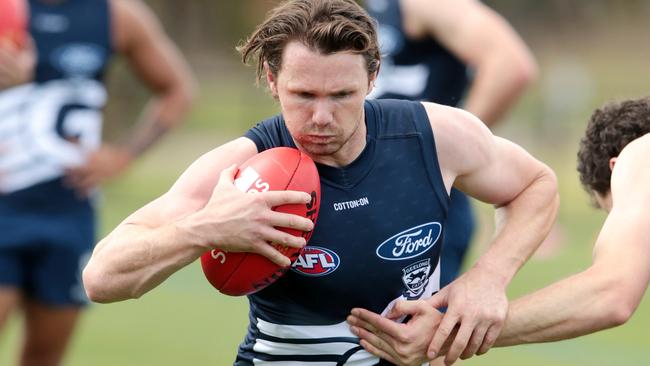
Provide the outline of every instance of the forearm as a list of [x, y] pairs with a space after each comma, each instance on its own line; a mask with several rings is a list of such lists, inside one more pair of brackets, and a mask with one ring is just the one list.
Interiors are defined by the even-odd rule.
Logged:
[[511, 302], [505, 325], [495, 345], [500, 346], [507, 346], [527, 343], [550, 342], [576, 337], [622, 324], [627, 320], [633, 311], [615, 289], [621, 285], [618, 281], [605, 273], [599, 273], [593, 269], [589, 269], [558, 282], [524, 297]]
[[157, 228], [152, 228], [129, 224], [122, 224], [98, 244], [89, 263], [83, 271], [84, 285], [91, 300], [104, 303], [139, 297], [154, 288], [178, 270], [194, 261], [207, 250], [199, 245], [192, 244], [193, 240], [189, 239], [183, 229], [176, 225], [168, 225]]
[[485, 269], [497, 277], [506, 286], [521, 267], [529, 258], [541, 243], [548, 233], [555, 219], [559, 202], [556, 179], [550, 168], [545, 168], [540, 170], [535, 179], [516, 197], [506, 205], [496, 209], [496, 232], [493, 242], [484, 254], [479, 259], [473, 267]]
[[192, 99], [192, 93], [188, 86], [186, 87], [178, 87], [160, 95], [152, 98], [147, 104], [140, 116], [133, 129], [120, 144], [128, 150], [133, 157], [138, 157], [158, 141], [170, 130], [182, 122], [190, 107]]
[[464, 108], [475, 115], [490, 127], [494, 126], [515, 103], [523, 93], [527, 86], [536, 78], [537, 72], [536, 65], [531, 55], [524, 55], [514, 56], [509, 53], [494, 51], [491, 56], [486, 58], [481, 64], [477, 66], [475, 75], [465, 103]]

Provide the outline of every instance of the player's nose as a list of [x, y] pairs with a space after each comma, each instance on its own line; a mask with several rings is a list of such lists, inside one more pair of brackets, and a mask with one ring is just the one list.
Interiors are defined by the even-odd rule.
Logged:
[[315, 124], [320, 125], [327, 125], [332, 123], [334, 114], [333, 111], [333, 107], [332, 103], [326, 100], [319, 100], [314, 103], [312, 114], [312, 120]]

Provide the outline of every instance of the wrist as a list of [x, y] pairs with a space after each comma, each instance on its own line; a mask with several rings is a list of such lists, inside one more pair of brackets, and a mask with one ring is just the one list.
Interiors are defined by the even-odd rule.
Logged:
[[479, 272], [479, 276], [485, 276], [485, 278], [489, 278], [493, 279], [493, 282], [500, 287], [505, 291], [511, 280], [514, 275], [510, 273], [511, 271], [506, 270], [506, 266], [491, 262], [487, 259], [483, 259], [476, 262], [476, 263], [472, 268], [473, 271]]
[[201, 235], [198, 229], [197, 229], [202, 221], [200, 211], [186, 216], [172, 223], [172, 225], [176, 241], [184, 243], [200, 255], [207, 251], [214, 249], [214, 243], [220, 239], [216, 238], [208, 239]]

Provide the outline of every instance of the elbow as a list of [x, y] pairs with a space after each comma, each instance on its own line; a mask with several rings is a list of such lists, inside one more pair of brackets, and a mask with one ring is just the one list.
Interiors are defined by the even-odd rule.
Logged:
[[559, 207], [560, 200], [559, 195], [559, 189], [557, 177], [555, 173], [551, 168], [546, 165], [542, 163], [542, 167], [541, 168], [538, 176], [538, 180], [544, 185], [547, 197], [549, 202], [547, 207], [553, 211], [555, 215]]
[[636, 308], [635, 306], [630, 306], [630, 304], [624, 302], [617, 304], [613, 304], [609, 311], [606, 314], [607, 317], [606, 322], [607, 328], [620, 326], [626, 323], [632, 316]]
[[525, 55], [527, 56], [522, 58], [518, 63], [516, 68], [515, 75], [516, 82], [521, 89], [524, 89], [528, 87], [532, 84], [538, 79], [539, 75], [538, 67], [531, 55]]
[[640, 301], [636, 296], [632, 296], [625, 288], [620, 286], [620, 284], [613, 284], [608, 294], [604, 296], [606, 298], [605, 303], [606, 309], [604, 309], [601, 321], [605, 328], [610, 328], [620, 326], [628, 322], [634, 313]]
[[634, 275], [623, 275], [620, 273], [611, 273], [611, 266], [605, 269], [597, 263], [587, 271], [596, 285], [594, 293], [597, 297], [593, 300], [599, 304], [593, 308], [598, 309], [595, 313], [594, 324], [599, 324], [601, 329], [616, 327], [627, 323], [634, 313], [640, 302], [642, 297], [636, 287], [637, 280]]
[[84, 268], [82, 275], [82, 279], [84, 288], [87, 296], [90, 301], [98, 303], [107, 303], [111, 302], [111, 298], [107, 296], [107, 291], [105, 287], [105, 281], [102, 279], [106, 277], [103, 276], [98, 269], [90, 263]]
[[136, 289], [127, 291], [118, 283], [114, 280], [110, 280], [117, 277], [110, 274], [105, 270], [102, 269], [100, 265], [93, 263], [91, 258], [91, 260], [82, 272], [82, 278], [84, 289], [89, 300], [96, 303], [101, 303], [105, 304], [130, 299], [136, 299], [142, 296], [143, 292]]

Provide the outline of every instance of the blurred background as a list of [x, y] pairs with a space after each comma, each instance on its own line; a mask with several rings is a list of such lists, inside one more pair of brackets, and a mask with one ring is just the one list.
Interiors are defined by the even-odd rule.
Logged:
[[[575, 167], [578, 142], [592, 110], [605, 102], [648, 94], [650, 46], [647, 20], [650, 16], [650, 2], [642, 0], [546, 0], [495, 0], [486, 2], [510, 21], [535, 54], [540, 67], [540, 78], [510, 115], [497, 128], [495, 133], [517, 142], [554, 169], [559, 177], [561, 199], [559, 240], [566, 244], [534, 257], [522, 270], [509, 287], [509, 297], [514, 298], [587, 267], [590, 262], [592, 245], [605, 216], [591, 207], [589, 197], [580, 187]], [[240, 135], [255, 123], [279, 110], [262, 85], [256, 88], [253, 68], [242, 66], [234, 46], [247, 35], [277, 1], [269, 0], [210, 1], [145, 0], [160, 17], [166, 29], [188, 58], [200, 82], [200, 94], [187, 123], [135, 164], [128, 173], [104, 188], [101, 219], [102, 233], [109, 231], [127, 215], [166, 190], [189, 163], [211, 148]], [[108, 305], [92, 305], [84, 316], [65, 365], [231, 365], [247, 325], [247, 299], [220, 295], [205, 281], [198, 262], [176, 274], [160, 287], [138, 300]], [[648, 329], [650, 325], [650, 303], [646, 299], [629, 323], [619, 328], [565, 342], [491, 350], [490, 354], [462, 363], [471, 365], [650, 365]], [[124, 64], [116, 62], [108, 79], [111, 98], [104, 130], [109, 139], [118, 139], [123, 128], [133, 121], [146, 95], [134, 80], [128, 79]], [[14, 318], [8, 330], [0, 335], [0, 365], [13, 365], [21, 335]], [[470, 260], [479, 255], [493, 228], [491, 208], [480, 205], [480, 231]]]

